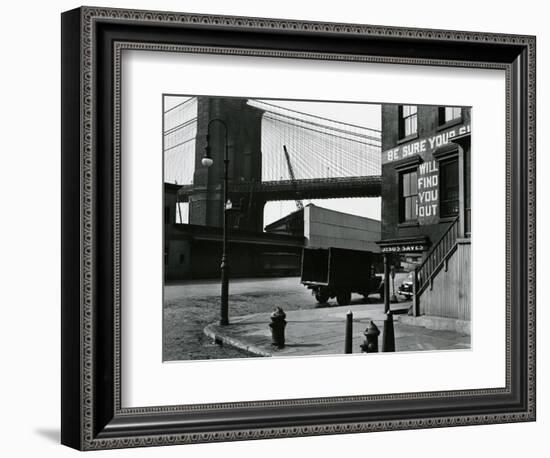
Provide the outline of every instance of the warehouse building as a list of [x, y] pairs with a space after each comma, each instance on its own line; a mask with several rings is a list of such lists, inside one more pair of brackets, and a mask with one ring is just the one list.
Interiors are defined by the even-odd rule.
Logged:
[[265, 231], [269, 233], [277, 233], [304, 237], [304, 246], [315, 248], [327, 248], [331, 247], [376, 252], [380, 252], [380, 248], [377, 243], [380, 239], [381, 233], [381, 224], [379, 220], [337, 211], [325, 208], [312, 204], [308, 204], [302, 209], [296, 211], [266, 226]]
[[[240, 229], [237, 224], [230, 224], [231, 277], [285, 276], [300, 275], [302, 247], [325, 248], [332, 247], [366, 251], [381, 252], [377, 242], [380, 238], [381, 223], [377, 220], [336, 211], [310, 204], [266, 226], [264, 233]], [[165, 184], [165, 254], [164, 265], [166, 279], [170, 281], [203, 278], [218, 278], [222, 238], [222, 230], [218, 227], [179, 223], [177, 200], [178, 185]]]
[[[178, 281], [192, 279], [205, 279], [220, 278], [220, 262], [222, 250], [222, 227], [182, 223], [178, 214], [177, 195], [180, 186], [164, 183], [164, 267], [165, 279], [169, 281]], [[231, 277], [287, 276], [299, 274], [300, 268], [301, 252], [304, 245], [304, 235], [259, 232], [238, 228], [238, 210], [229, 218], [230, 232], [229, 250], [231, 258]]]

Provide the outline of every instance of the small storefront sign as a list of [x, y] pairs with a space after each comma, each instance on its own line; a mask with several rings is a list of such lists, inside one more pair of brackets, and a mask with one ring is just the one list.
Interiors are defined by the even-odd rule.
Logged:
[[380, 247], [382, 253], [407, 253], [422, 252], [427, 250], [428, 246], [427, 242], [414, 242], [392, 243], [385, 246]]

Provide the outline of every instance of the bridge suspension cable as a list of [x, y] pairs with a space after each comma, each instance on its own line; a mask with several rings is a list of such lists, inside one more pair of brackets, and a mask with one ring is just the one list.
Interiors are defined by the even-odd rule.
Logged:
[[[295, 180], [367, 176], [379, 176], [381, 169], [381, 131], [373, 128], [340, 121], [276, 105], [272, 103], [255, 99], [249, 99], [248, 104], [263, 110], [261, 142], [262, 164], [262, 181], [277, 181], [292, 180], [287, 159], [284, 154], [283, 144], [292, 152], [292, 168]], [[192, 184], [196, 160], [196, 145], [198, 106], [196, 97], [181, 97], [181, 101], [164, 111], [164, 181], [184, 185]]]
[[[264, 110], [262, 122], [262, 181], [298, 180], [316, 178], [331, 178], [381, 175], [381, 130], [339, 121], [279, 106], [260, 100], [250, 99], [248, 104]], [[291, 177], [285, 156], [281, 152], [284, 144], [293, 151], [292, 166], [295, 178]]]
[[[296, 189], [296, 182], [291, 160], [286, 145], [283, 145], [283, 148], [285, 156], [291, 181], [295, 187]], [[301, 199], [296, 199], [295, 202], [298, 210], [302, 210], [304, 207], [303, 203]]]
[[198, 106], [196, 97], [190, 97], [164, 111], [164, 182], [186, 185], [192, 183], [195, 169], [195, 147], [197, 131], [197, 114]]

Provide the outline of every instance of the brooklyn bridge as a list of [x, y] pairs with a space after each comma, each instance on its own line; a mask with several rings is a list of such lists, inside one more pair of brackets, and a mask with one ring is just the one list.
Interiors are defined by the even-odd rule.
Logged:
[[[196, 225], [221, 227], [223, 217], [223, 176], [225, 147], [228, 155], [228, 195], [240, 214], [236, 223], [239, 230], [263, 231], [263, 208], [267, 201], [295, 200], [299, 209], [302, 199], [316, 199], [358, 197], [379, 197], [381, 193], [381, 131], [376, 129], [340, 121], [284, 107], [266, 100], [199, 96], [183, 98], [181, 102], [164, 111], [164, 182], [177, 189], [177, 202], [188, 204], [188, 223]], [[227, 133], [219, 123], [211, 124], [209, 139], [214, 165], [207, 169], [200, 164], [207, 143], [208, 125], [212, 119], [222, 120], [227, 127]]]

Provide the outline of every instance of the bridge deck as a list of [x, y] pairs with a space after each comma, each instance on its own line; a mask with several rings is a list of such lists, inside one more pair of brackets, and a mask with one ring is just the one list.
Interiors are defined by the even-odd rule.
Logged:
[[[281, 200], [334, 198], [357, 197], [379, 197], [381, 193], [381, 176], [362, 176], [358, 177], [323, 178], [303, 179], [293, 181], [289, 180], [256, 182], [229, 183], [229, 193], [233, 195], [237, 194], [246, 195], [252, 193], [255, 197], [266, 201]], [[180, 202], [188, 201], [189, 195], [201, 189], [191, 185], [183, 185], [178, 192]]]

